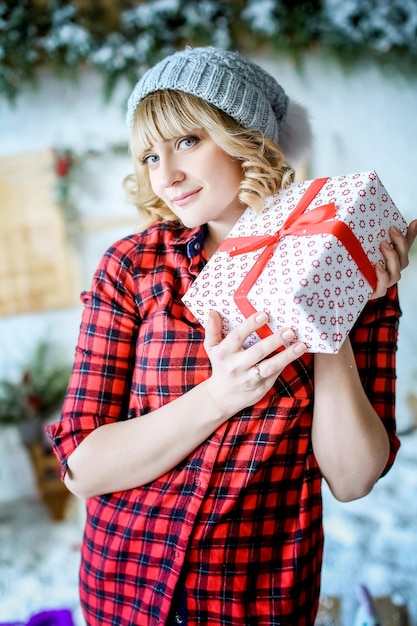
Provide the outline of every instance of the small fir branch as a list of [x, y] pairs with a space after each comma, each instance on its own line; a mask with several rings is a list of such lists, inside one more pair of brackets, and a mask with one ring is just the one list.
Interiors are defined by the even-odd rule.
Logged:
[[17, 380], [0, 380], [0, 425], [15, 424], [21, 423], [36, 416], [46, 418], [54, 411], [58, 409], [63, 401], [68, 383], [71, 370], [71, 366], [63, 361], [57, 354], [57, 348], [44, 339], [36, 347], [28, 359], [23, 365]]

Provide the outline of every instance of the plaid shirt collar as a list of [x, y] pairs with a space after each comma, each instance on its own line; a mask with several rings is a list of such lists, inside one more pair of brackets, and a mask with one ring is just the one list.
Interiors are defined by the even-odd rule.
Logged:
[[205, 238], [205, 234], [206, 230], [204, 226], [201, 226], [191, 230], [184, 230], [181, 236], [175, 238], [172, 242], [174, 246], [181, 246], [186, 245], [186, 250], [188, 258], [192, 259], [196, 257], [201, 255], [204, 249]]

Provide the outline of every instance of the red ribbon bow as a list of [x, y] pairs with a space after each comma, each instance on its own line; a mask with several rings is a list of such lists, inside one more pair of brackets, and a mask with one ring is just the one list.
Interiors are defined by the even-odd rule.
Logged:
[[[295, 208], [278, 231], [271, 235], [263, 235], [248, 237], [229, 238], [225, 239], [219, 248], [220, 251], [228, 251], [233, 256], [265, 248], [234, 294], [234, 302], [246, 318], [257, 311], [248, 300], [249, 292], [273, 255], [276, 247], [283, 237], [290, 235], [306, 236], [316, 234], [331, 234], [338, 238], [349, 253], [374, 291], [376, 287], [376, 277], [375, 270], [355, 235], [343, 221], [327, 221], [336, 216], [337, 208], [334, 203], [323, 205], [306, 212], [307, 208], [328, 180], [328, 178], [321, 178], [313, 181], [300, 200]], [[271, 329], [266, 325], [256, 332], [262, 338], [272, 334]]]

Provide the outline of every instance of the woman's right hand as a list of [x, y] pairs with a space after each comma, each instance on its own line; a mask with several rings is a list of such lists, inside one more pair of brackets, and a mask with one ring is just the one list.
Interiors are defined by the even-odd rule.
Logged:
[[[269, 391], [280, 374], [287, 365], [302, 355], [307, 349], [306, 344], [296, 340], [295, 332], [289, 328], [285, 328], [263, 339], [246, 349], [241, 346], [249, 336], [268, 322], [268, 316], [264, 311], [252, 315], [223, 338], [221, 317], [219, 313], [211, 311], [207, 322], [204, 346], [212, 366], [212, 375], [206, 382], [206, 387], [219, 410], [229, 417], [246, 407], [254, 405]], [[289, 347], [285, 348], [286, 343]]]

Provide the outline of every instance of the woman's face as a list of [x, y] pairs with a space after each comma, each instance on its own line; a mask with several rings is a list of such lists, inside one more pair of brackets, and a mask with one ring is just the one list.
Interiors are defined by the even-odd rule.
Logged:
[[238, 199], [239, 187], [242, 177], [241, 163], [228, 155], [200, 128], [185, 135], [153, 144], [142, 156], [142, 162], [147, 167], [153, 192], [165, 203], [187, 228], [192, 228], [205, 224], [224, 231], [224, 237], [240, 216], [245, 208]]

